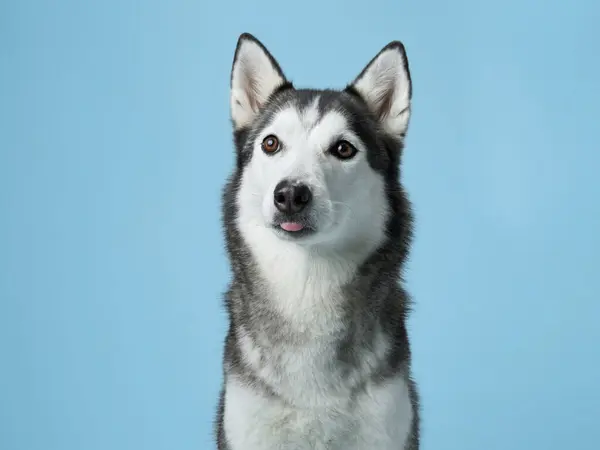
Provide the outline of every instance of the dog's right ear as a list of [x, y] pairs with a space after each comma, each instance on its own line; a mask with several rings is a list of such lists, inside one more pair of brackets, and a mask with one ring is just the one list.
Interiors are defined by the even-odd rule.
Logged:
[[231, 79], [230, 105], [233, 124], [236, 130], [249, 126], [268, 99], [275, 91], [288, 83], [280, 67], [274, 58], [263, 45], [255, 37], [248, 33], [244, 33], [239, 38], [236, 49], [232, 68]]

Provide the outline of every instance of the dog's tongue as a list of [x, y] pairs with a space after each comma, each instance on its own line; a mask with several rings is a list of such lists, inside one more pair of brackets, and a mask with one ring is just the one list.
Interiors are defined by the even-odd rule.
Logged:
[[296, 222], [284, 222], [280, 224], [280, 225], [283, 230], [290, 232], [296, 232], [301, 230], [305, 227], [301, 224]]

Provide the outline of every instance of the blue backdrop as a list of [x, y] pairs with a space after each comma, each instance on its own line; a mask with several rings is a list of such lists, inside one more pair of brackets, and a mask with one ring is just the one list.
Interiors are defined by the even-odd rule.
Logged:
[[405, 159], [405, 181], [415, 205], [418, 229], [406, 278], [417, 305], [410, 321], [416, 377], [421, 387], [423, 408], [423, 449], [498, 450], [597, 450], [600, 439], [600, 175], [598, 137], [600, 110], [600, 4], [595, 0], [412, 1], [253, 1], [147, 0], [60, 1], [4, 0], [0, 2], [0, 449], [5, 450], [211, 450], [211, 423], [221, 376], [220, 355], [226, 320], [220, 302], [228, 277], [219, 217], [220, 188], [233, 163], [228, 108], [229, 70], [238, 34], [248, 30], [265, 42], [298, 86], [344, 86], [385, 43], [398, 38], [406, 43], [414, 81], [414, 110]]

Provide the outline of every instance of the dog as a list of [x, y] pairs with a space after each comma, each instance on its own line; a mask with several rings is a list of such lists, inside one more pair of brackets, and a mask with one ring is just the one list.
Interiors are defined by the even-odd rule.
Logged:
[[297, 89], [265, 46], [249, 33], [239, 36], [231, 72], [230, 107], [236, 164], [223, 192], [223, 223], [232, 278], [224, 300], [230, 323], [224, 345], [223, 382], [214, 425], [218, 450], [419, 450], [419, 395], [411, 374], [411, 356], [406, 322], [411, 300], [402, 285], [402, 271], [412, 237], [412, 208], [400, 180], [400, 163], [411, 112], [412, 84], [405, 48], [398, 40], [387, 44], [344, 90]]

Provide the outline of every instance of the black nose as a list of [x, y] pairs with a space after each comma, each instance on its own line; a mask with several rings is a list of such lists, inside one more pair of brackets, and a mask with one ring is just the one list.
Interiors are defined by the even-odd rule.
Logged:
[[294, 183], [288, 180], [283, 180], [275, 187], [274, 194], [274, 204], [279, 211], [283, 213], [297, 213], [303, 210], [312, 200], [312, 193], [307, 185], [300, 183]]

